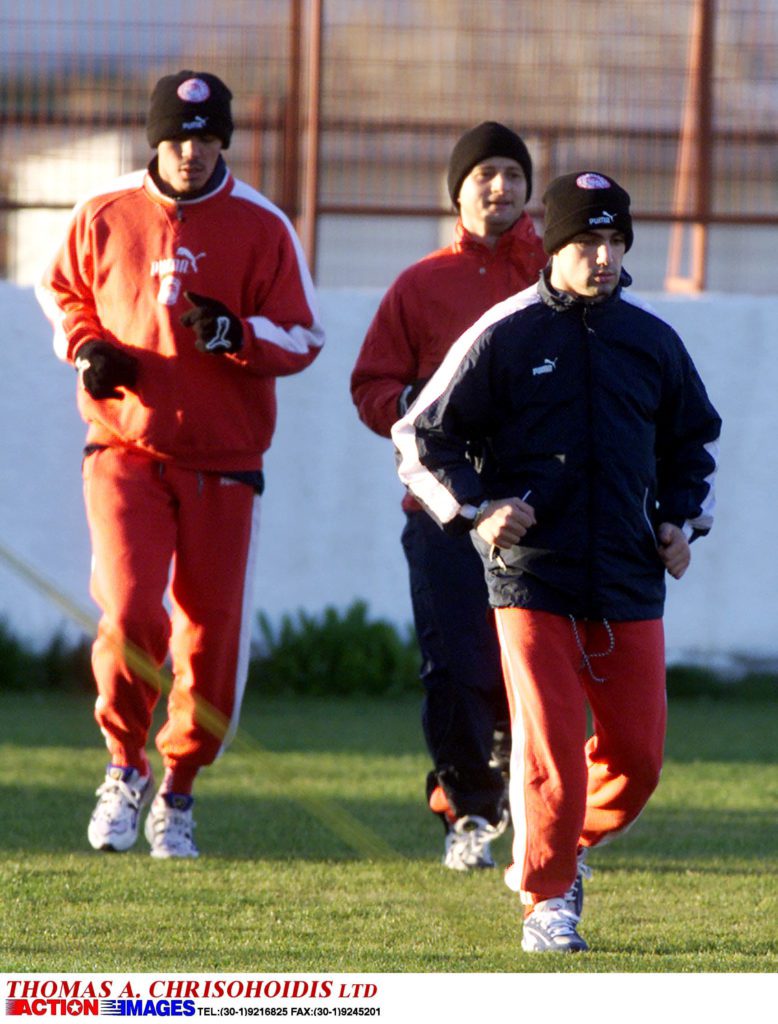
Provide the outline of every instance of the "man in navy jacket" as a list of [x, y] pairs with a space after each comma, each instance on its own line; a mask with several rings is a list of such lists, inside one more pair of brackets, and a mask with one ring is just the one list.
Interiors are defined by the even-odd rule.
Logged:
[[[505, 877], [525, 907], [522, 947], [530, 952], [587, 950], [577, 928], [583, 904], [584, 852], [629, 827], [659, 782], [666, 720], [663, 616], [666, 573], [680, 579], [690, 563], [690, 542], [711, 529], [720, 420], [681, 340], [668, 325], [623, 292], [631, 280], [621, 264], [634, 239], [628, 194], [611, 177], [591, 171], [561, 176], [547, 188], [544, 246], [552, 258], [539, 283], [493, 307], [454, 344], [446, 360], [393, 430], [401, 479], [447, 533], [470, 532], [484, 563], [491, 602], [495, 612], [512, 713], [511, 809], [514, 826], [513, 862]], [[595, 726], [587, 740], [587, 701]], [[468, 455], [473, 448], [483, 454], [476, 464]]]

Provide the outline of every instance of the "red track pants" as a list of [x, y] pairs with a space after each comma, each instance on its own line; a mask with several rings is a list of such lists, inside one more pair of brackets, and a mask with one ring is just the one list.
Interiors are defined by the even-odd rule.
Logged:
[[[664, 638], [662, 619], [607, 624], [517, 608], [500, 608], [496, 615], [512, 721], [512, 748], [510, 798], [514, 831], [513, 862], [506, 873], [506, 883], [529, 905], [567, 892], [576, 877], [577, 847], [590, 847], [613, 837], [634, 822], [658, 784], [662, 764], [666, 721]], [[593, 734], [587, 739], [587, 700], [591, 711]]]
[[[85, 458], [84, 491], [93, 552], [91, 590], [103, 613], [91, 656], [98, 692], [95, 717], [107, 741], [112, 763], [148, 770], [146, 745], [159, 692], [147, 679], [171, 654], [173, 682], [168, 701], [168, 717], [155, 739], [168, 772], [178, 773], [178, 791], [188, 791], [198, 768], [211, 763], [225, 747], [236, 727], [247, 673], [251, 630], [253, 561], [260, 503], [251, 487], [213, 474], [202, 474], [122, 448], [105, 448]], [[170, 614], [164, 602], [169, 587]]]

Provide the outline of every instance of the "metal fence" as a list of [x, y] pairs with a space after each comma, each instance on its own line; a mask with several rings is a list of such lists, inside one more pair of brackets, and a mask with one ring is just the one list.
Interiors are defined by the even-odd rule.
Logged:
[[149, 160], [142, 129], [149, 93], [158, 76], [186, 67], [210, 70], [225, 78], [235, 94], [236, 134], [228, 157], [235, 172], [262, 190], [294, 218], [313, 264], [320, 255], [320, 226], [325, 218], [406, 218], [438, 220], [451, 212], [442, 182], [450, 148], [460, 132], [486, 118], [514, 125], [528, 143], [537, 169], [531, 212], [539, 217], [542, 188], [556, 174], [586, 166], [606, 170], [628, 186], [638, 222], [665, 226], [666, 287], [701, 291], [707, 284], [710, 232], [717, 227], [774, 228], [778, 225], [778, 4], [773, 0], [502, 0], [249, 0], [188, 0], [102, 0], [0, 0], [0, 272], [15, 278], [36, 253], [35, 239], [50, 232], [51, 212], [67, 210], [90, 185]]

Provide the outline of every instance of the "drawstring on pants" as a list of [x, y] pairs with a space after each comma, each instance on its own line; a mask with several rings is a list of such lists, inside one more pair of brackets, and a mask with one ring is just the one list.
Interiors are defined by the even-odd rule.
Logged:
[[597, 652], [591, 654], [587, 653], [580, 636], [574, 615], [569, 615], [576, 643], [582, 656], [582, 667], [586, 668], [593, 681], [600, 683], [606, 681], [605, 677], [600, 677], [595, 674], [590, 659], [606, 657], [614, 651], [615, 647], [615, 637], [612, 629], [607, 619], [602, 620], [609, 639], [609, 646], [607, 651]]

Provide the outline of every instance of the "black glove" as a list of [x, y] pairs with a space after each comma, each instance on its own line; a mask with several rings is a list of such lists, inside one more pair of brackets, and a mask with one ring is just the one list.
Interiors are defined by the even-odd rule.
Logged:
[[84, 343], [76, 352], [75, 363], [81, 384], [94, 399], [123, 398], [122, 393], [116, 389], [120, 386], [132, 389], [137, 381], [138, 369], [138, 362], [136, 358], [114, 344], [97, 340], [93, 340]]
[[241, 321], [223, 304], [217, 300], [187, 291], [184, 295], [194, 306], [180, 317], [181, 324], [194, 330], [197, 336], [195, 346], [199, 351], [217, 354], [236, 353], [243, 347], [243, 329]]
[[400, 416], [404, 416], [410, 406], [416, 399], [427, 382], [429, 378], [417, 379], [406, 385], [398, 397], [397, 402], [397, 411]]

